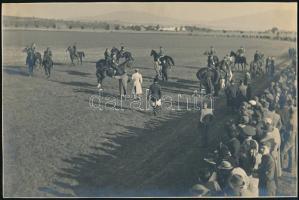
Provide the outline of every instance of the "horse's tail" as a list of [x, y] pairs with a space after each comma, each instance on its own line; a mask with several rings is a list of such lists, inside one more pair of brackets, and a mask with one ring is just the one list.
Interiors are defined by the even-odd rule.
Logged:
[[173, 59], [171, 59], [173, 58], [169, 56], [165, 56], [165, 57], [169, 63], [170, 60], [170, 65], [171, 63], [174, 67], [175, 64]]

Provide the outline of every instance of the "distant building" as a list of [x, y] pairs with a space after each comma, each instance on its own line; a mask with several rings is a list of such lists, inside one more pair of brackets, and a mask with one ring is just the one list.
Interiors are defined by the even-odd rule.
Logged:
[[161, 27], [160, 26], [159, 31], [176, 31], [176, 27]]
[[179, 27], [173, 26], [171, 27], [161, 27], [160, 26], [159, 31], [175, 31], [173, 32], [178, 31], [186, 31], [185, 27], [181, 26], [182, 27], [177, 26]]

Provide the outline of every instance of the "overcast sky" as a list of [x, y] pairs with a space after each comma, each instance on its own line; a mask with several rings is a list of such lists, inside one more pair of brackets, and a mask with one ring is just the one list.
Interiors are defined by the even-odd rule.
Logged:
[[76, 19], [84, 17], [99, 15], [113, 12], [126, 10], [144, 12], [160, 16], [165, 16], [182, 20], [190, 20], [194, 21], [194, 19], [207, 20], [216, 20], [267, 11], [270, 10], [290, 10], [290, 12], [297, 12], [297, 3], [260, 3], [254, 2], [250, 3], [246, 2], [233, 3], [199, 2], [188, 2], [184, 3], [178, 2], [146, 2], [142, 3], [126, 2], [123, 3], [119, 2], [103, 2], [101, 3], [27, 3], [23, 4], [19, 3], [15, 4], [11, 3], [2, 4], [3, 7], [2, 12], [3, 15], [15, 16], [32, 17], [52, 18], [69, 19], [71, 18]]

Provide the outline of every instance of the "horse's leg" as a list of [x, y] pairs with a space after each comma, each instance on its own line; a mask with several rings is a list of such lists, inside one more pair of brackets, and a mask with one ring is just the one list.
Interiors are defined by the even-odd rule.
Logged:
[[120, 80], [122, 80], [122, 84], [124, 92], [124, 95], [127, 95], [127, 85], [128, 77], [123, 78]]
[[167, 82], [168, 80], [168, 71], [166, 69], [164, 73], [165, 79]]
[[122, 79], [119, 79], [119, 93], [121, 97], [122, 95]]

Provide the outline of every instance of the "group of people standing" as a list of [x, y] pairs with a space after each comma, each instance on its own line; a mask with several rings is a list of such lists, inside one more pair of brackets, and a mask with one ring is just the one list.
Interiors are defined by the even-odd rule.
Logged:
[[[277, 81], [273, 79], [268, 88], [261, 95], [253, 97], [249, 96], [236, 106], [234, 111], [238, 113], [240, 119], [236, 120], [229, 119], [226, 130], [228, 138], [219, 144], [216, 149], [209, 158], [204, 159], [207, 167], [201, 171], [198, 183], [192, 187], [190, 191], [193, 196], [245, 196], [249, 197], [268, 196], [277, 196], [278, 179], [282, 174], [283, 170], [289, 171], [295, 176], [297, 163], [296, 141], [297, 133], [297, 103], [296, 99], [297, 81], [295, 66], [291, 65], [282, 71]], [[246, 89], [241, 89], [243, 83], [241, 82], [239, 89], [240, 93]]]

